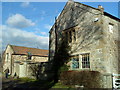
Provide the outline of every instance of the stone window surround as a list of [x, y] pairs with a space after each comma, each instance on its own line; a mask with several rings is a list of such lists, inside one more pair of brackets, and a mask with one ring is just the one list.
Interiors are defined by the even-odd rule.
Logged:
[[113, 33], [114, 28], [114, 24], [113, 23], [109, 23], [108, 25], [108, 29], [110, 33]]
[[76, 34], [76, 30], [75, 29], [71, 29], [71, 30], [65, 32], [66, 36], [67, 36], [67, 40], [69, 43], [73, 43], [76, 42], [76, 37], [77, 39]]
[[72, 62], [73, 61], [69, 61], [71, 62], [70, 68], [71, 67], [70, 69], [73, 70], [90, 70], [91, 68], [91, 64], [90, 64], [90, 68], [82, 68], [82, 55], [85, 54], [89, 54], [89, 63], [92, 63], [91, 62], [90, 58], [91, 56], [91, 55], [89, 51], [88, 52], [84, 52], [77, 54], [71, 55], [72, 56], [77, 56], [78, 54], [79, 59], [79, 68], [75, 69], [72, 68]]
[[[61, 32], [67, 36], [67, 40], [69, 43], [70, 44], [78, 42], [77, 41], [77, 36], [78, 26], [74, 26], [76, 27], [72, 27], [68, 29], [62, 31], [64, 32]], [[70, 34], [71, 31], [71, 36]], [[70, 39], [71, 39], [71, 40], [70, 41]]]

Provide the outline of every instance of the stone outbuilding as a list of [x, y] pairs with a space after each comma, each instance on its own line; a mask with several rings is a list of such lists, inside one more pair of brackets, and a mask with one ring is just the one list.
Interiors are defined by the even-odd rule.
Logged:
[[[120, 19], [106, 12], [105, 12], [103, 7], [99, 5], [98, 8], [96, 8], [77, 2], [70, 0], [66, 3], [66, 4], [60, 15], [57, 18], [55, 23], [51, 29], [49, 33], [50, 33], [49, 42], [49, 50], [50, 59], [48, 60], [52, 61], [54, 57], [56, 44], [56, 38], [57, 36], [58, 48], [63, 39], [61, 38], [65, 38], [67, 39], [66, 42], [68, 42], [70, 47], [71, 47], [70, 53], [71, 57], [69, 64], [70, 66], [69, 70], [79, 70], [79, 71], [83, 70], [98, 71], [102, 74], [104, 75], [103, 82], [103, 88], [111, 88], [113, 87], [112, 76], [114, 74], [120, 74], [120, 36], [119, 38], [120, 32]], [[56, 34], [55, 32], [56, 29]]]
[[19, 77], [27, 77], [31, 76], [31, 72], [29, 68], [31, 67], [28, 67], [32, 64], [38, 64], [46, 62], [48, 62], [48, 54], [49, 54], [48, 50], [45, 50], [36, 48], [32, 48], [20, 46], [11, 45], [7, 45], [6, 50], [4, 52], [3, 57], [3, 61], [2, 59], [3, 63], [3, 73], [6, 69], [10, 69], [9, 70], [10, 75], [14, 76], [16, 72], [16, 75]]

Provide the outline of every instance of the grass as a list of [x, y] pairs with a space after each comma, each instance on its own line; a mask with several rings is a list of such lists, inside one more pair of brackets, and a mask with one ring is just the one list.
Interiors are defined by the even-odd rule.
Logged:
[[18, 78], [20, 79], [16, 79], [14, 80], [18, 81], [19, 85], [21, 83], [25, 83], [22, 85], [27, 86], [33, 88], [31, 87], [44, 88], [54, 88], [52, 89], [57, 88], [64, 88], [68, 90], [73, 90], [72, 87], [73, 86], [70, 86], [64, 85], [59, 82], [59, 83], [54, 84], [53, 81], [48, 82], [50, 81], [45, 81], [37, 80], [29, 78]]
[[31, 82], [37, 81], [34, 79], [32, 79], [30, 78], [25, 77], [23, 78], [14, 79], [20, 82], [26, 83]]
[[74, 90], [74, 87], [73, 86], [63, 85], [63, 84], [59, 82], [60, 83], [56, 83], [52, 88], [63, 88], [67, 90]]
[[56, 83], [52, 88], [70, 88], [67, 86], [63, 85], [59, 82], [60, 83]]

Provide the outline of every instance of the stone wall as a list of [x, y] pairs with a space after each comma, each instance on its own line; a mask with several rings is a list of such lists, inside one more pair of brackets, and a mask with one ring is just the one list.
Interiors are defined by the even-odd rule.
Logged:
[[[118, 73], [120, 67], [119, 50], [119, 34], [118, 30], [120, 31], [119, 28], [118, 28], [120, 23], [116, 20], [108, 16], [105, 16], [101, 10], [95, 9], [85, 5], [75, 2], [68, 2], [61, 13], [56, 22], [56, 27], [58, 39], [58, 46], [60, 43], [61, 38], [65, 35], [63, 34], [72, 30], [75, 30], [76, 34], [76, 41], [69, 42], [69, 44], [71, 48], [70, 52], [71, 56], [74, 55], [79, 55], [79, 60], [80, 66], [78, 70], [87, 70], [80, 67], [82, 66], [81, 63], [81, 54], [88, 53], [90, 53], [90, 68], [87, 69], [97, 71], [101, 72], [101, 74], [110, 74], [102, 78], [103, 79], [102, 84], [104, 83], [106, 86], [103, 85], [104, 88], [111, 88], [112, 86], [112, 82], [111, 75], [114, 73]], [[55, 49], [55, 26], [54, 24], [50, 32], [50, 61], [53, 58]], [[109, 24], [113, 24], [113, 32], [112, 34], [109, 30]], [[71, 61], [68, 63], [71, 64]], [[73, 39], [73, 35], [71, 38]], [[97, 21], [94, 20], [97, 19]], [[69, 34], [68, 37], [70, 36]], [[72, 69], [71, 67], [70, 70]]]
[[48, 57], [46, 56], [38, 56], [36, 55], [35, 57], [35, 55], [30, 58], [32, 59], [28, 59], [28, 55], [21, 54], [21, 55], [14, 54], [14, 52], [11, 46], [9, 44], [6, 48], [6, 49], [3, 56], [4, 56], [3, 59], [3, 72], [8, 68], [10, 72], [9, 72], [13, 77], [15, 74], [15, 73], [20, 77], [25, 77], [30, 76], [29, 70], [30, 72], [29, 67], [29, 63], [37, 63], [44, 62], [48, 62]]
[[[79, 3], [75, 2], [68, 2], [64, 9], [58, 18], [56, 23], [58, 34], [57, 32], [58, 40], [59, 42], [60, 41], [60, 38], [62, 38], [63, 34], [62, 32], [67, 32], [73, 29], [75, 30], [77, 34], [76, 35], [77, 39], [75, 42], [71, 42], [70, 44], [71, 48], [71, 55], [75, 55], [89, 52], [90, 53], [90, 57], [91, 69], [94, 70], [100, 71], [102, 73], [106, 72], [107, 73], [117, 73], [118, 65], [116, 65], [118, 62], [118, 45], [115, 44], [115, 40], [119, 41], [118, 40], [118, 21], [114, 20], [107, 16], [104, 16], [102, 12], [101, 11], [97, 9], [97, 10]], [[53, 26], [50, 32], [50, 55], [51, 57], [54, 56], [55, 46], [55, 34], [54, 29], [55, 31], [55, 26]], [[114, 33], [112, 34], [108, 31], [109, 29], [108, 27], [110, 22], [114, 24]], [[97, 17], [98, 21], [94, 21]], [[59, 43], [58, 41], [58, 45]], [[117, 54], [117, 58], [116, 56]], [[116, 67], [116, 71], [115, 69]], [[111, 53], [113, 54], [110, 54]]]
[[14, 60], [14, 66], [13, 71], [15, 71], [11, 74], [14, 75], [16, 71], [16, 74], [20, 77], [25, 77], [29, 76], [30, 78], [31, 74], [30, 75], [31, 71], [29, 69], [29, 63], [37, 63], [44, 62], [48, 62], [48, 57], [36, 56], [32, 56], [31, 60], [26, 59], [29, 57], [26, 55], [12, 55], [12, 59]]
[[[47, 62], [48, 61], [48, 57], [40, 56], [32, 56], [32, 58], [28, 61], [37, 62]], [[28, 56], [26, 55], [12, 55], [12, 59], [15, 61], [24, 61], [28, 60]]]
[[[104, 66], [106, 66], [106, 68], [107, 72], [112, 73], [113, 73], [117, 74], [119, 70], [118, 70], [120, 65], [119, 62], [120, 64], [119, 55], [119, 50], [118, 52], [119, 48], [119, 43], [118, 43], [120, 39], [119, 38], [119, 30], [120, 32], [119, 27], [120, 22], [119, 22], [115, 20], [110, 18], [111, 17], [104, 16], [104, 26], [103, 24], [104, 29], [104, 33], [105, 47], [103, 47], [104, 49], [105, 55], [104, 53], [105, 64], [108, 64]], [[110, 24], [114, 25], [113, 26], [113, 32], [110, 32], [109, 27]]]
[[[79, 54], [79, 55], [83, 53], [89, 52], [90, 53], [90, 57], [91, 69], [93, 70], [97, 70], [101, 72], [105, 72], [106, 71], [102, 62], [104, 62], [104, 58], [102, 54], [103, 54], [103, 45], [104, 47], [103, 41], [104, 43], [103, 36], [103, 28], [102, 23], [103, 25], [102, 13], [101, 11], [91, 8], [81, 4], [72, 2], [68, 2], [60, 16], [58, 17], [57, 24], [57, 28], [56, 28], [58, 32], [58, 42], [62, 36], [63, 33], [61, 32], [65, 31], [69, 31], [71, 29], [75, 29], [76, 33], [76, 38], [78, 39], [74, 42], [70, 43], [71, 49], [71, 55], [75, 55]], [[55, 39], [54, 30], [54, 25], [50, 32], [51, 33], [50, 40], [50, 52], [53, 51], [54, 51], [55, 47], [54, 42], [56, 41], [53, 39]], [[95, 18], [96, 18], [100, 19], [96, 22], [94, 22]], [[52, 38], [53, 36], [54, 38]]]
[[33, 61], [36, 62], [48, 62], [48, 57], [43, 57], [45, 56], [41, 57], [43, 56], [39, 57], [41, 56], [32, 56]]
[[4, 58], [3, 63], [4, 64], [3, 67], [3, 72], [8, 68], [10, 72], [11, 73], [12, 73], [12, 69], [13, 65], [12, 57], [13, 51], [9, 45], [8, 45], [6, 50], [4, 54]]

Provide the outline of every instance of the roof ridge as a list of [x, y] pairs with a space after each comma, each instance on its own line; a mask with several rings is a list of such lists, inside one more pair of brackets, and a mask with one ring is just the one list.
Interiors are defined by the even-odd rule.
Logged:
[[[17, 47], [21, 47], [25, 48], [34, 49], [45, 50], [47, 49], [43, 49], [42, 49], [29, 47], [21, 46], [11, 45], [9, 46], [12, 46], [13, 49], [13, 46]], [[47, 50], [47, 51], [48, 51], [49, 50]]]
[[[120, 21], [120, 18], [113, 15], [105, 11], [102, 11], [105, 13], [103, 14], [111, 17], [113, 17], [113, 19], [115, 19], [119, 21]], [[89, 7], [100, 11], [100, 9], [98, 8], [93, 7], [89, 5], [84, 4], [79, 2], [74, 1], [74, 3], [77, 3], [82, 5], [87, 6]]]
[[11, 45], [9, 46], [13, 49], [14, 53], [14, 54], [21, 55], [22, 54], [27, 55], [29, 51], [31, 54], [32, 52], [32, 55], [44, 56], [48, 56], [49, 52], [49, 50], [41, 49], [28, 47], [22, 46]]
[[12, 49], [15, 54], [15, 51], [13, 47], [13, 45], [8, 44]]
[[100, 11], [100, 9], [98, 8], [93, 7], [89, 5], [83, 4], [84, 3], [74, 1], [74, 3], [77, 3], [82, 5], [87, 6], [89, 7]]

